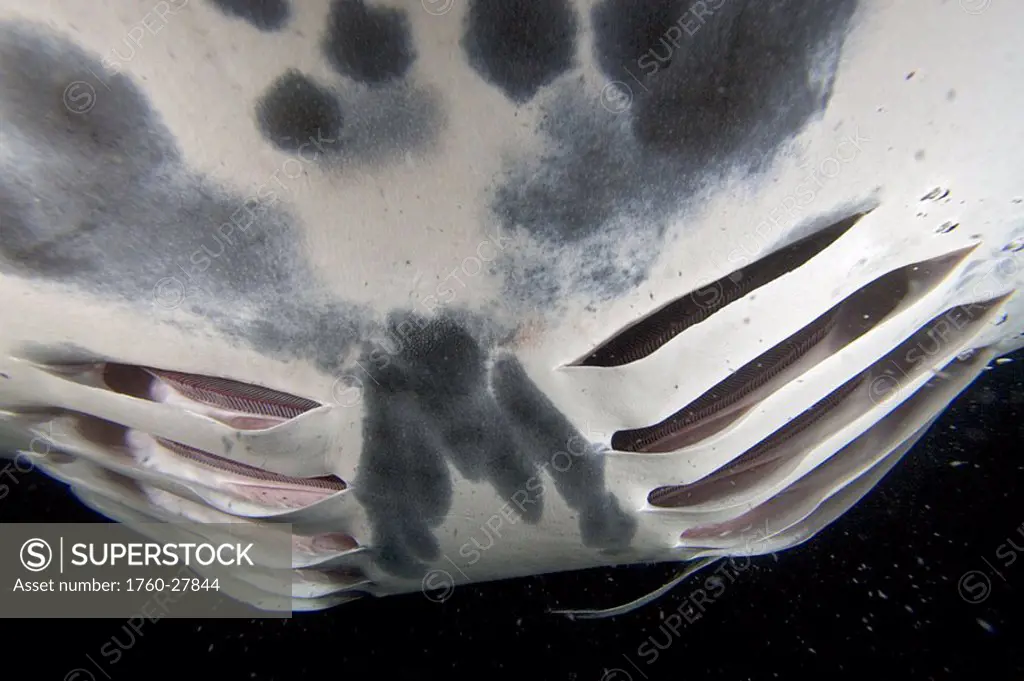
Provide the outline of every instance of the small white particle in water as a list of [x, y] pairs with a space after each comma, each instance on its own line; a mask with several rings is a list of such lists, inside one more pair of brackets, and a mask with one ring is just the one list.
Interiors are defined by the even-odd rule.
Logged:
[[878, 590], [878, 596], [887, 601], [888, 597], [885, 593], [880, 590]]
[[212, 644], [210, 644], [208, 648], [208, 652], [212, 652], [214, 645]]
[[990, 624], [980, 618], [976, 620], [981, 627], [990, 633], [994, 633], [994, 627]]
[[808, 650], [810, 653], [815, 654], [816, 654], [816, 650], [814, 648], [810, 648], [809, 646]]
[[924, 559], [920, 557], [916, 557], [917, 564], [920, 566], [926, 565]]
[[949, 466], [954, 468], [959, 467], [963, 465], [965, 465], [969, 462], [957, 460], [955, 461], [950, 462]]
[[914, 613], [913, 612], [912, 608], [908, 605], [905, 605], [905, 609], [910, 613]]

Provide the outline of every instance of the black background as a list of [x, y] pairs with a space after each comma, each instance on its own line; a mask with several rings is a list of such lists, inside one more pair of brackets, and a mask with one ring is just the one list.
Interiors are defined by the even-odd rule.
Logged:
[[[639, 611], [613, 619], [575, 622], [545, 612], [551, 607], [606, 607], [628, 601], [667, 582], [679, 568], [668, 565], [586, 571], [459, 588], [441, 605], [419, 595], [363, 600], [320, 613], [298, 614], [289, 620], [161, 620], [129, 634], [122, 620], [0, 620], [6, 644], [0, 667], [1, 678], [89, 680], [89, 676], [67, 677], [76, 667], [90, 670], [97, 679], [342, 679], [502, 678], [607, 680], [844, 678], [1024, 680], [1024, 555], [1008, 567], [995, 551], [1010, 538], [1024, 547], [1024, 351], [981, 375], [898, 466], [856, 507], [805, 545], [774, 555], [755, 558], [705, 613], [668, 640], [659, 625], [685, 602], [694, 587], [686, 584]], [[104, 520], [83, 507], [62, 485], [37, 474], [27, 474], [0, 503], [0, 522], [95, 522]], [[982, 603], [968, 603], [959, 594], [958, 581], [968, 570], [986, 571], [992, 588]], [[652, 635], [666, 648], [655, 661], [637, 651]], [[98, 653], [114, 636], [125, 650], [117, 661]], [[985, 559], [1002, 571], [995, 575]]]

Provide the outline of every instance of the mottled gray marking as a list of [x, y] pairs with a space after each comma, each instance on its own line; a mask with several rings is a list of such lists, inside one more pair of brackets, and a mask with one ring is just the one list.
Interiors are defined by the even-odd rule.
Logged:
[[702, 188], [713, 185], [728, 171], [759, 172], [797, 132], [827, 107], [842, 43], [857, 0], [825, 0], [821, 2], [722, 0], [693, 3], [684, 0], [638, 3], [628, 0], [605, 0], [592, 11], [597, 59], [609, 80], [602, 92], [587, 91], [582, 84], [568, 85], [543, 101], [538, 133], [546, 149], [539, 158], [511, 155], [494, 189], [492, 207], [496, 219], [509, 233], [518, 230], [534, 244], [533, 253], [510, 253], [504, 262], [509, 293], [531, 305], [554, 306], [559, 298], [578, 292], [596, 301], [618, 297], [642, 282], [662, 247], [668, 220], [685, 218], [689, 200]]
[[502, 358], [488, 369], [489, 348], [479, 343], [462, 322], [450, 317], [428, 319], [409, 313], [396, 313], [389, 319], [386, 351], [367, 346], [359, 364], [367, 373], [360, 382], [364, 398], [363, 448], [354, 492], [368, 512], [374, 533], [373, 544], [379, 566], [390, 573], [411, 578], [422, 576], [428, 562], [438, 559], [439, 547], [432, 531], [451, 507], [452, 489], [449, 462], [468, 480], [489, 482], [526, 522], [538, 523], [543, 513], [544, 470], [553, 476], [556, 490], [577, 513], [585, 545], [610, 551], [628, 547], [636, 526], [604, 485], [603, 458], [534, 386], [514, 358]]
[[[496, 361], [492, 370], [495, 398], [498, 408], [508, 421], [512, 438], [520, 453], [536, 466], [551, 465], [547, 469], [553, 478], [557, 490], [569, 507], [578, 512], [583, 545], [615, 551], [627, 547], [635, 531], [635, 520], [622, 510], [617, 499], [605, 486], [603, 456], [589, 442], [586, 450], [580, 449], [579, 443], [584, 442], [582, 436], [529, 378], [517, 359], [506, 357]], [[565, 465], [566, 458], [553, 458], [561, 451], [571, 456], [571, 465]]]
[[358, 311], [323, 294], [304, 255], [297, 251], [301, 235], [283, 205], [294, 200], [295, 181], [286, 175], [313, 171], [309, 153], [293, 159], [248, 196], [220, 187], [184, 166], [170, 131], [155, 117], [144, 95], [126, 75], [105, 73], [97, 60], [66, 39], [29, 24], [3, 24], [0, 29], [0, 116], [4, 121], [5, 144], [0, 181], [0, 271], [24, 277], [39, 278], [144, 305], [151, 320], [171, 308], [182, 307], [203, 316], [228, 333], [245, 339], [258, 349], [277, 356], [309, 358], [325, 371], [337, 367], [356, 336]]
[[55, 366], [77, 364], [108, 362], [111, 358], [94, 352], [93, 351], [71, 343], [66, 343], [50, 345], [32, 343], [24, 345], [17, 350], [17, 358], [44, 365]]
[[329, 164], [345, 167], [355, 167], [369, 171], [386, 165], [405, 161], [408, 154], [424, 156], [433, 151], [446, 121], [440, 99], [435, 90], [402, 80], [391, 84], [371, 88], [355, 84], [343, 84], [337, 91], [345, 117], [345, 124], [337, 136], [338, 142], [323, 159]]
[[542, 102], [543, 115], [539, 130], [546, 148], [539, 157], [510, 158], [494, 190], [491, 206], [496, 219], [506, 233], [521, 232], [534, 247], [502, 251], [502, 264], [507, 273], [506, 284], [512, 297], [534, 305], [551, 306], [571, 291], [583, 290], [598, 300], [612, 299], [640, 284], [659, 251], [670, 211], [680, 200], [681, 188], [672, 184], [686, 181], [670, 163], [644, 153], [635, 143], [627, 118], [602, 108], [598, 95], [585, 92], [582, 85], [575, 83], [560, 89]]

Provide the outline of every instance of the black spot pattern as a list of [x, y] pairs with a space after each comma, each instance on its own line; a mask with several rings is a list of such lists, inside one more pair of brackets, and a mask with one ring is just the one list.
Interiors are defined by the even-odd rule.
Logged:
[[343, 125], [343, 115], [338, 100], [330, 92], [311, 81], [308, 77], [293, 69], [279, 77], [257, 103], [257, 116], [261, 130], [265, 137], [278, 148], [289, 151], [297, 151], [299, 147], [314, 140], [321, 140], [322, 150], [337, 150], [336, 144]]
[[827, 107], [841, 47], [858, 0], [823, 0], [819, 2], [731, 0], [651, 0], [604, 0], [592, 12], [597, 61], [610, 82], [598, 93], [581, 83], [567, 83], [542, 102], [539, 130], [544, 153], [510, 158], [495, 185], [491, 207], [495, 218], [506, 231], [520, 230], [536, 242], [535, 256], [506, 251], [503, 260], [508, 295], [529, 305], [557, 310], [559, 301], [577, 293], [597, 302], [622, 296], [644, 280], [661, 249], [669, 223], [684, 221], [693, 196], [735, 170], [758, 173], [806, 124]]
[[290, 7], [287, 0], [210, 0], [212, 4], [225, 14], [243, 19], [261, 31], [275, 31], [281, 29], [287, 22], [290, 16]]
[[[364, 312], [323, 294], [304, 255], [295, 250], [302, 239], [283, 205], [291, 197], [294, 181], [282, 174], [265, 182], [249, 196], [226, 190], [185, 168], [169, 131], [153, 114], [144, 95], [126, 75], [106, 75], [98, 60], [64, 39], [34, 25], [0, 23], [0, 114], [12, 145], [26, 144], [24, 156], [33, 162], [13, 164], [7, 156], [0, 178], [0, 272], [76, 287], [94, 294], [139, 303], [152, 321], [162, 313], [182, 306], [270, 355], [308, 358], [326, 371], [336, 368], [357, 337]], [[291, 162], [301, 170], [310, 166], [297, 156]]]
[[332, 65], [339, 73], [366, 84], [379, 84], [395, 80], [405, 75], [414, 58], [411, 42], [408, 21], [403, 12], [395, 9], [368, 7], [363, 0], [333, 0], [322, 46], [325, 54]]
[[[532, 383], [514, 358], [500, 358], [488, 369], [487, 352], [460, 321], [445, 317], [428, 320], [411, 314], [396, 314], [390, 319], [388, 348], [367, 350], [360, 362], [369, 375], [361, 383], [365, 407], [363, 451], [354, 491], [370, 516], [378, 565], [389, 573], [411, 578], [421, 577], [427, 563], [438, 558], [439, 546], [430, 529], [440, 524], [451, 505], [452, 482], [447, 465], [449, 461], [468, 480], [489, 482], [525, 521], [535, 523], [541, 519], [543, 498], [536, 493], [543, 481], [542, 468], [554, 477], [556, 490], [578, 514], [584, 544], [609, 551], [627, 547], [635, 530], [635, 521], [621, 510], [615, 497], [604, 488], [603, 456], [582, 437]], [[489, 371], [494, 391], [487, 389]]]
[[522, 103], [533, 97], [539, 88], [550, 83], [572, 66], [577, 28], [576, 20], [568, 0], [471, 0], [468, 11], [466, 34], [463, 39], [463, 46], [474, 69], [486, 80], [503, 91], [511, 100]]

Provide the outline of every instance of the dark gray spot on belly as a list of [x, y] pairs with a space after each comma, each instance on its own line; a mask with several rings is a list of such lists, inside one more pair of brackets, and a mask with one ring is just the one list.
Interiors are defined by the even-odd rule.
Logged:
[[[5, 147], [0, 176], [0, 271], [22, 277], [43, 279], [140, 305], [146, 320], [157, 321], [164, 312], [181, 307], [202, 316], [221, 330], [269, 354], [285, 358], [305, 358], [326, 371], [338, 366], [357, 337], [362, 311], [325, 295], [299, 245], [302, 241], [294, 219], [284, 208], [287, 202], [297, 200], [300, 177], [313, 166], [309, 155], [296, 155], [247, 195], [219, 186], [185, 166], [169, 131], [152, 111], [144, 95], [127, 76], [106, 74], [98, 60], [66, 39], [30, 24], [0, 24], [0, 115], [4, 122]], [[67, 98], [71, 83], [91, 99]]]
[[539, 88], [549, 83], [572, 66], [574, 56], [577, 25], [571, 6], [566, 0], [471, 0], [469, 8], [463, 46], [474, 69], [486, 80], [503, 91], [512, 100], [521, 103], [531, 99]]
[[363, 0], [333, 0], [322, 46], [327, 59], [339, 73], [366, 84], [377, 84], [397, 79], [405, 75], [414, 58], [407, 17], [402, 11], [388, 8], [368, 7]]
[[[516, 359], [506, 357], [498, 360], [492, 370], [496, 404], [509, 422], [512, 439], [518, 449], [538, 466], [551, 465], [548, 469], [553, 478], [557, 490], [569, 507], [578, 512], [583, 543], [588, 546], [612, 550], [626, 547], [635, 530], [635, 521], [623, 512], [616, 498], [605, 486], [603, 458], [591, 446], [581, 447], [585, 440], [529, 378]], [[555, 456], [563, 452], [569, 456]]]
[[367, 347], [358, 365], [366, 372], [360, 379], [366, 413], [363, 426], [363, 450], [354, 491], [369, 514], [374, 533], [373, 543], [380, 567], [390, 573], [411, 578], [420, 577], [429, 561], [438, 559], [439, 546], [432, 533], [451, 506], [452, 486], [448, 465], [452, 464], [468, 480], [489, 482], [515, 513], [534, 524], [542, 519], [544, 469], [554, 477], [556, 490], [578, 514], [584, 544], [609, 551], [628, 546], [636, 526], [604, 486], [602, 457], [535, 387], [515, 360], [504, 357], [488, 368], [489, 348], [475, 338], [464, 321], [448, 317], [428, 319], [405, 313], [390, 318], [386, 337], [379, 345]]
[[288, 21], [290, 14], [290, 7], [287, 0], [210, 0], [210, 2], [226, 15], [238, 17], [246, 21], [256, 28], [262, 31], [274, 31], [283, 27]]
[[631, 0], [605, 0], [592, 11], [596, 56], [608, 81], [602, 92], [578, 82], [564, 83], [542, 100], [538, 133], [544, 151], [534, 157], [513, 151], [496, 181], [491, 200], [492, 215], [507, 232], [520, 232], [535, 248], [502, 253], [508, 296], [524, 305], [555, 310], [560, 299], [577, 294], [596, 302], [620, 297], [643, 281], [662, 248], [669, 223], [684, 225], [693, 196], [735, 170], [751, 174], [763, 170], [778, 151], [827, 106], [842, 44], [857, 0], [824, 0], [820, 2], [726, 0], [639, 2]]
[[[314, 144], [316, 140], [321, 140], [321, 146], [325, 149], [332, 148], [343, 126], [343, 115], [337, 98], [329, 91], [319, 86], [297, 70], [292, 69], [286, 72], [275, 81], [257, 103], [256, 114], [262, 134], [277, 147], [289, 151], [297, 151], [305, 144]], [[310, 151], [316, 154], [318, 148], [314, 146]]]
[[664, 0], [652, 3], [638, 3], [633, 0], [606, 0], [593, 11], [598, 60], [607, 77], [627, 83], [635, 96], [631, 110], [637, 139], [647, 148], [706, 161], [732, 154], [752, 142], [766, 152], [797, 131], [828, 102], [841, 39], [858, 0], [821, 0], [813, 3], [800, 0], [707, 0], [697, 3], [686, 0]]
[[325, 373], [336, 374], [354, 344], [365, 335], [369, 311], [345, 301], [309, 295], [294, 291], [287, 300], [284, 293], [277, 307], [265, 308], [260, 315], [250, 321], [240, 322], [229, 313], [220, 318], [224, 328], [234, 329], [259, 351], [279, 358], [308, 360]]

